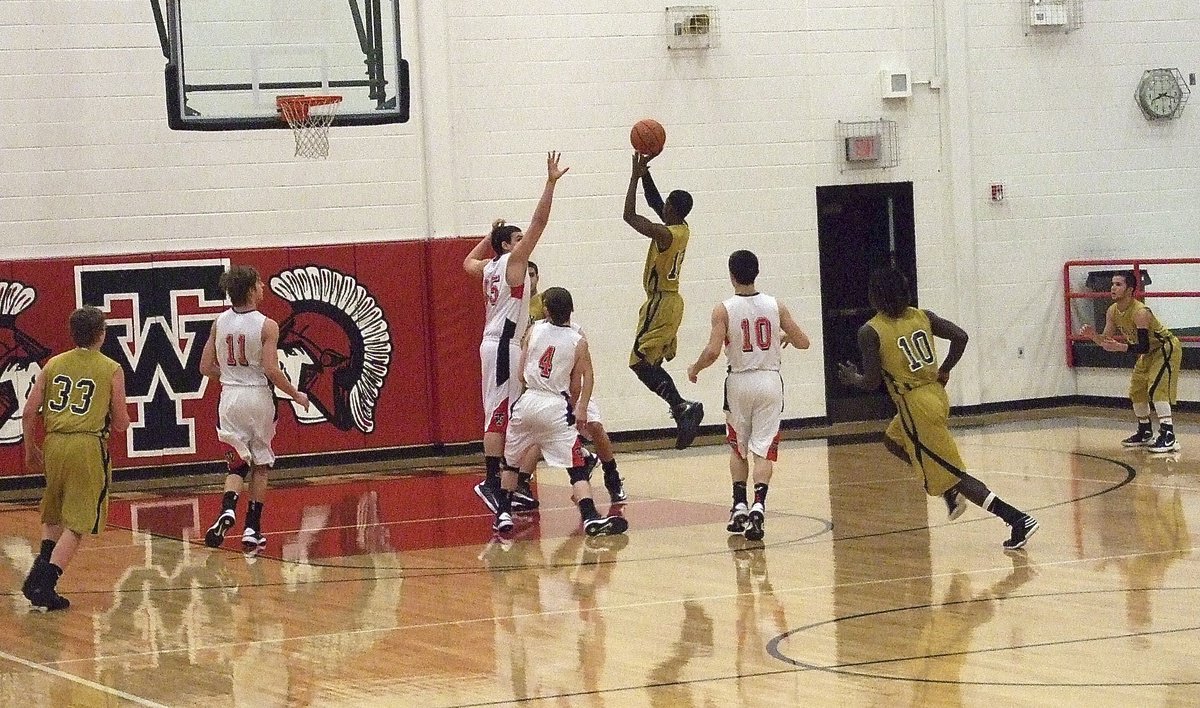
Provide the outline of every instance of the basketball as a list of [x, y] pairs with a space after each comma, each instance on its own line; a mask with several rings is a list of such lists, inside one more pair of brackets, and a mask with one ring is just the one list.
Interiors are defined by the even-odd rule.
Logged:
[[644, 119], [637, 122], [631, 129], [630, 138], [632, 146], [638, 153], [651, 156], [658, 155], [664, 148], [666, 137], [665, 130], [660, 123], [652, 119]]

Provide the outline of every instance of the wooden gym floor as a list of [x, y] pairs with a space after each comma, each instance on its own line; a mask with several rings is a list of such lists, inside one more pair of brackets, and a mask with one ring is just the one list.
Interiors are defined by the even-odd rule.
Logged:
[[471, 491], [479, 470], [454, 467], [288, 481], [270, 491], [264, 518], [270, 544], [256, 559], [242, 557], [234, 529], [224, 548], [212, 551], [197, 542], [219, 505], [218, 491], [124, 494], [114, 502], [108, 530], [86, 542], [59, 586], [74, 605], [65, 613], [32, 613], [18, 589], [37, 549], [37, 513], [29, 503], [0, 505], [0, 705], [146, 705], [545, 706], [1194, 705], [1200, 700], [1200, 569], [1192, 533], [1200, 524], [1200, 426], [1180, 422], [1181, 453], [1158, 457], [1118, 445], [1132, 426], [1123, 418], [1066, 415], [955, 430], [969, 467], [1004, 499], [1036, 515], [1042, 526], [1023, 553], [1002, 553], [1003, 523], [974, 507], [954, 523], [878, 442], [834, 444], [822, 439], [784, 441], [770, 492], [765, 543], [751, 543], [725, 532], [729, 495], [726, 447], [630, 452], [617, 457], [631, 498], [622, 510], [631, 524], [628, 536], [597, 540], [583, 537], [562, 470], [539, 471], [540, 513], [524, 516], [510, 540], [492, 538], [489, 516]]

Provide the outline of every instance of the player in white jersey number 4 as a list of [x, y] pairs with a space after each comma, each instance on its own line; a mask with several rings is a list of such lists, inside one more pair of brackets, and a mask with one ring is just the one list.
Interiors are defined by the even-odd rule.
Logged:
[[517, 469], [528, 456], [542, 455], [550, 466], [566, 468], [586, 534], [592, 536], [619, 534], [628, 530], [627, 520], [618, 515], [600, 516], [593, 500], [590, 473], [579, 437], [588, 420], [588, 406], [592, 392], [592, 364], [587, 340], [570, 325], [573, 303], [568, 290], [556, 287], [547, 290], [543, 297], [549, 319], [531, 326], [523, 344], [520, 370], [525, 389], [514, 406], [505, 441], [506, 466], [502, 472], [498, 503], [493, 529], [501, 534], [512, 530], [512, 493], [517, 487]]

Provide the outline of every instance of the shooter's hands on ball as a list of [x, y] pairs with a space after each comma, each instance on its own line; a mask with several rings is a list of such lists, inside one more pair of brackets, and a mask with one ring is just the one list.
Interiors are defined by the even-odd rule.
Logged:
[[647, 173], [649, 161], [653, 159], [653, 156], [645, 155], [634, 151], [633, 155], [632, 176], [639, 179]]

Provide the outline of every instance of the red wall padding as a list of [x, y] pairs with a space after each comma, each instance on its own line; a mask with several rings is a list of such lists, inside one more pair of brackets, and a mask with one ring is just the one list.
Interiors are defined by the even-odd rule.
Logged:
[[[19, 410], [32, 379], [50, 356], [71, 348], [66, 317], [78, 304], [95, 304], [108, 312], [109, 334], [104, 350], [125, 367], [133, 426], [127, 435], [115, 435], [111, 449], [117, 469], [217, 461], [224, 452], [215, 435], [219, 386], [202, 380], [196, 367], [213, 318], [226, 308], [216, 280], [230, 263], [256, 266], [268, 288], [261, 310], [281, 323], [281, 359], [305, 380], [305, 389], [318, 404], [301, 419], [289, 401], [280, 400], [275, 452], [281, 455], [330, 453], [479, 440], [482, 432], [478, 346], [483, 317], [479, 286], [460, 266], [476, 238], [212, 252], [198, 252], [0, 262], [0, 477], [24, 474]], [[273, 291], [273, 284], [292, 294], [288, 299]]]
[[429, 268], [431, 332], [430, 342], [432, 346], [430, 359], [434, 364], [433, 399], [436, 403], [434, 439], [445, 443], [481, 440], [483, 428], [481, 374], [479, 347], [484, 321], [484, 302], [481, 283], [463, 270], [462, 263], [479, 238], [465, 239], [440, 239], [426, 242], [429, 250], [428, 264]]

